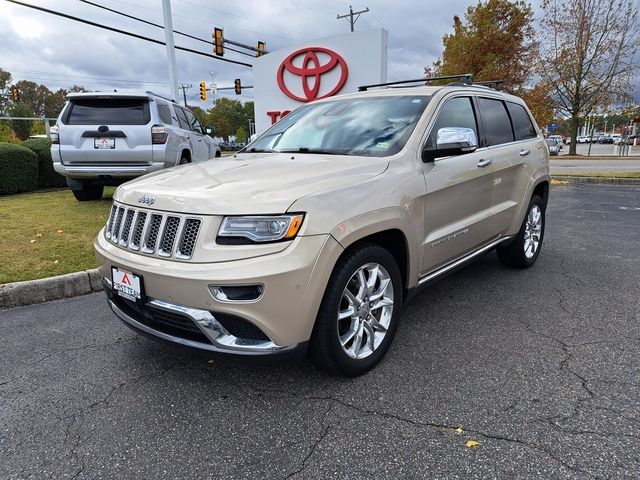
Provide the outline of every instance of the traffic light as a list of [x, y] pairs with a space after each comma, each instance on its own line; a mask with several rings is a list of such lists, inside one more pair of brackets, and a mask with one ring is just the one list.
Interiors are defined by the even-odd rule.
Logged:
[[201, 81], [199, 85], [200, 91], [200, 97], [201, 101], [206, 101], [207, 99], [207, 92], [206, 83], [205, 81]]
[[238, 78], [234, 80], [234, 89], [236, 94], [239, 95], [241, 94], [241, 79]]
[[258, 44], [257, 49], [260, 51], [256, 52], [256, 57], [260, 57], [264, 55], [265, 54], [266, 46], [265, 42], [261, 41], [258, 41]]
[[13, 86], [11, 90], [11, 96], [13, 101], [15, 102], [19, 102], [20, 100], [20, 92], [18, 88], [19, 87]]
[[212, 35], [214, 50], [215, 55], [222, 56], [224, 55], [224, 50], [223, 41], [224, 43], [223, 34], [223, 29], [215, 27]]

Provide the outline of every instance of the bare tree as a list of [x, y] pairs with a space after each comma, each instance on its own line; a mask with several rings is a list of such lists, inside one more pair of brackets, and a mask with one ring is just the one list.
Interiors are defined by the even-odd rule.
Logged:
[[570, 154], [575, 154], [578, 129], [581, 120], [596, 108], [606, 106], [621, 100], [632, 90], [632, 81], [638, 74], [638, 54], [640, 46], [640, 22], [637, 0], [543, 0], [544, 17], [541, 22], [539, 74], [548, 85], [556, 108], [570, 116], [571, 136]]

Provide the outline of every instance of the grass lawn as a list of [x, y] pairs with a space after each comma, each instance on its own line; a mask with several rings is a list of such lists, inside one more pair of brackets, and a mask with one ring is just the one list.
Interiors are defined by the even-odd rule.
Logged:
[[96, 264], [93, 249], [93, 242], [101, 228], [105, 225], [110, 208], [114, 188], [106, 188], [102, 201], [77, 202], [69, 189], [63, 189], [0, 197], [0, 284], [18, 281], [36, 279], [94, 268]]

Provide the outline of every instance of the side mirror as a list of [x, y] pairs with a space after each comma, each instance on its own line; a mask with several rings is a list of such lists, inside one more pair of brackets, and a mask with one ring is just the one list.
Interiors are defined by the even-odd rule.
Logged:
[[205, 129], [205, 130], [208, 135], [212, 135], [213, 134], [215, 130], [214, 127], [210, 126], [206, 126]]
[[436, 148], [426, 148], [422, 153], [422, 157], [423, 161], [430, 161], [442, 157], [458, 155], [474, 152], [477, 148], [477, 139], [474, 130], [468, 128], [456, 127], [446, 127], [438, 130], [436, 144]]

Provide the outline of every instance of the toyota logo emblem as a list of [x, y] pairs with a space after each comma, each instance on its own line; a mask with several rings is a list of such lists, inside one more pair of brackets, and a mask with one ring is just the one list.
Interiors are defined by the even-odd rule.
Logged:
[[155, 203], [155, 199], [153, 197], [146, 195], [141, 195], [138, 199], [138, 203], [146, 204], [146, 205], [150, 206], [154, 204]]
[[[278, 69], [277, 76], [277, 82], [280, 89], [287, 97], [300, 102], [307, 102], [332, 96], [342, 89], [347, 80], [348, 70], [345, 60], [337, 53], [326, 48], [318, 47], [307, 47], [294, 52], [284, 59]], [[336, 68], [340, 68], [340, 75], [336, 84], [329, 92], [319, 96], [322, 76]], [[304, 98], [291, 92], [285, 82], [285, 71], [301, 79]], [[328, 61], [321, 64], [318, 54], [323, 57], [328, 56]], [[299, 57], [303, 60], [298, 61]]]

